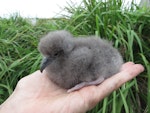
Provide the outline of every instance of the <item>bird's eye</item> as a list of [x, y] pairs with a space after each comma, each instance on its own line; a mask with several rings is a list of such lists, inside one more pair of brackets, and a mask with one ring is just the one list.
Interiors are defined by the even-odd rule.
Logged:
[[59, 52], [58, 50], [55, 54], [54, 52], [54, 57], [55, 57], [59, 56], [63, 54], [63, 51], [61, 49]]
[[58, 53], [55, 53], [54, 55], [55, 57], [58, 56]]

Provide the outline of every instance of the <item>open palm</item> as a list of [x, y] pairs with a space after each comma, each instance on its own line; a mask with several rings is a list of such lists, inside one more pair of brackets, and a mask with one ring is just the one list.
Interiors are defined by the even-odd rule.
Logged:
[[[130, 62], [123, 64], [121, 72], [104, 81], [103, 83], [97, 86], [91, 86], [85, 87], [77, 91], [72, 92], [67, 94], [67, 90], [65, 90], [57, 86], [47, 78], [46, 73], [46, 72], [41, 73], [40, 71], [37, 71], [32, 74], [21, 79], [18, 83], [15, 90], [14, 91], [10, 97], [3, 103], [1, 108], [0, 111], [5, 111], [5, 113], [57, 113], [83, 113], [92, 108], [100, 101], [109, 94], [113, 91], [120, 87], [123, 84], [133, 78], [144, 70], [143, 66], [139, 64], [135, 64], [131, 62]], [[13, 111], [9, 111], [12, 110], [13, 108]]]

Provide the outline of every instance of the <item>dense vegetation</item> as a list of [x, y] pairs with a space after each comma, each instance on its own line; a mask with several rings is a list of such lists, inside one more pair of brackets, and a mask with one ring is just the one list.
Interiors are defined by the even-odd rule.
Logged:
[[7, 97], [11, 94], [18, 80], [27, 75], [33, 72], [39, 68], [40, 62], [42, 58], [37, 49], [37, 45], [40, 37], [49, 31], [61, 29], [66, 29], [73, 33], [75, 36], [82, 35], [97, 35], [112, 41], [114, 42], [114, 46], [119, 49], [123, 56], [125, 61], [133, 61], [136, 63], [140, 63], [144, 65], [145, 69], [143, 73], [133, 80], [123, 85], [119, 90], [115, 91], [96, 106], [93, 110], [89, 111], [89, 113], [148, 113], [148, 109], [150, 109], [150, 45], [150, 10], [145, 8], [140, 8], [136, 6], [132, 3], [130, 7], [123, 9], [123, 4], [122, 0], [108, 0], [108, 2], [103, 2], [100, 0], [84, 0], [81, 6], [75, 7], [69, 4], [65, 9], [72, 15], [68, 17], [63, 15], [63, 18], [51, 19], [37, 19], [35, 26], [27, 19], [22, 18], [19, 16], [13, 16], [8, 19], [0, 18], [0, 103], [4, 102]]

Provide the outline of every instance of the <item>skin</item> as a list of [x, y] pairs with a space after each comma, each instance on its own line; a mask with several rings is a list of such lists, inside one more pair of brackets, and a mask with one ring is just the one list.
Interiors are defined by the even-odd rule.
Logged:
[[121, 71], [115, 75], [105, 80], [104, 82], [97, 86], [91, 86], [85, 87], [77, 91], [72, 92], [67, 94], [67, 90], [61, 89], [61, 88], [57, 86], [48, 79], [45, 70], [42, 74], [40, 71], [37, 71], [32, 74], [21, 79], [18, 83], [14, 91], [10, 97], [1, 105], [0, 112], [3, 113], [55, 113], [84, 113], [89, 110], [93, 108], [97, 103], [107, 96], [112, 92], [120, 87], [121, 85], [137, 76], [139, 74], [144, 71], [144, 70], [143, 66], [139, 64], [135, 64], [131, 62], [126, 62], [128, 63], [123, 64]]

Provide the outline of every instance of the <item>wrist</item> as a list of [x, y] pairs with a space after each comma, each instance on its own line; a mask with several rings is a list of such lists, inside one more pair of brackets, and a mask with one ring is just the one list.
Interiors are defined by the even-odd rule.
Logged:
[[13, 103], [10, 98], [10, 96], [0, 107], [0, 113], [11, 113], [9, 112], [14, 113], [18, 113], [16, 110], [15, 102], [13, 105]]
[[17, 92], [14, 91], [5, 102], [0, 105], [0, 113], [24, 113], [22, 112], [21, 111], [22, 107], [23, 107], [21, 103], [21, 101], [19, 101], [19, 99], [16, 95], [15, 93]]

